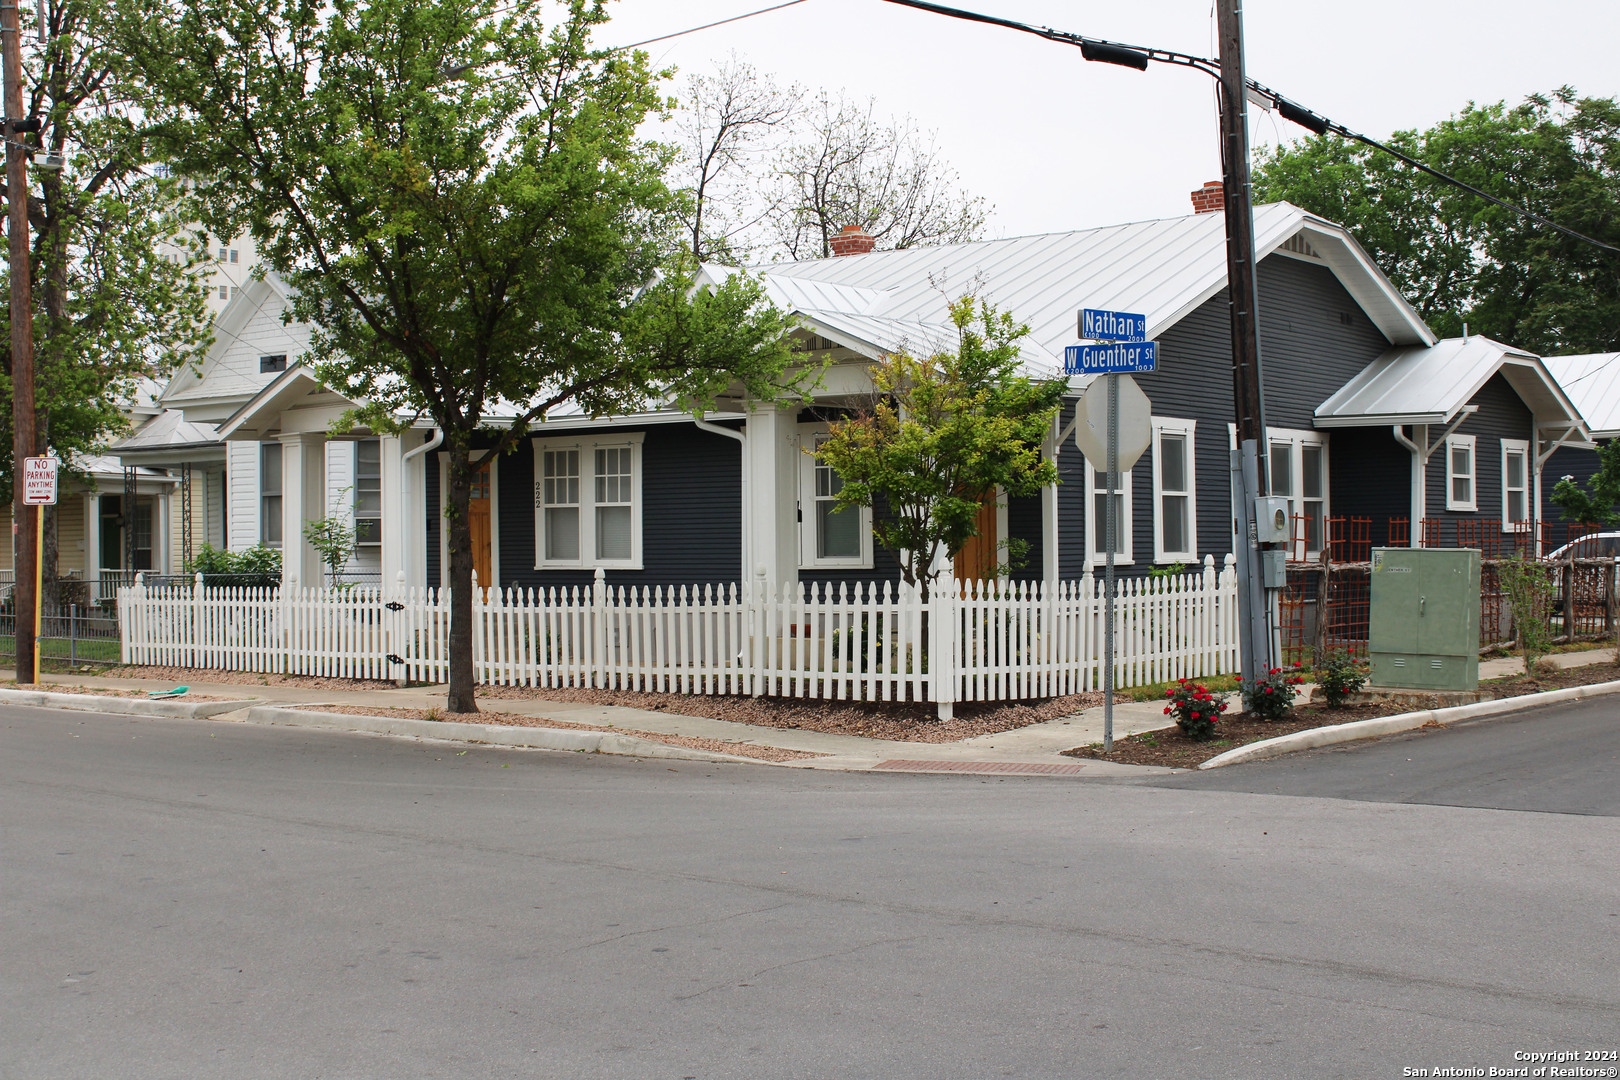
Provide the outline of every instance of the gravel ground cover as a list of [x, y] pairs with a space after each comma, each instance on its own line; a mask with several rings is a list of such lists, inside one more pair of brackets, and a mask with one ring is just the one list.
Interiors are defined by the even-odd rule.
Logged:
[[[1105, 755], [1099, 743], [1064, 751], [1069, 756], [1132, 764], [1193, 768], [1225, 751], [1254, 742], [1315, 728], [1415, 711], [1432, 706], [1407, 701], [1329, 708], [1324, 705], [1301, 705], [1285, 720], [1266, 722], [1246, 713], [1225, 716], [1217, 722], [1215, 738], [1205, 741], [1193, 741], [1175, 727], [1146, 732], [1115, 740], [1113, 752]], [[1559, 670], [1532, 678], [1522, 675], [1482, 682], [1479, 688], [1495, 700], [1558, 689], [1620, 680], [1620, 666], [1609, 662]]]
[[826, 756], [819, 754], [731, 741], [675, 735], [609, 726], [580, 724], [500, 712], [450, 713], [434, 710], [356, 706], [311, 705], [298, 707], [306, 711], [406, 718], [433, 721], [479, 723], [524, 727], [599, 731], [642, 738], [674, 746], [744, 756], [772, 762], [790, 761]]

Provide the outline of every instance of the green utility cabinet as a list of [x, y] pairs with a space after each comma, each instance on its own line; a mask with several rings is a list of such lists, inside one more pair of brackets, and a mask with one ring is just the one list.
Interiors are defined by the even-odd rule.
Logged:
[[1369, 648], [1372, 687], [1470, 691], [1477, 690], [1481, 562], [1479, 552], [1473, 549], [1375, 548], [1371, 555]]

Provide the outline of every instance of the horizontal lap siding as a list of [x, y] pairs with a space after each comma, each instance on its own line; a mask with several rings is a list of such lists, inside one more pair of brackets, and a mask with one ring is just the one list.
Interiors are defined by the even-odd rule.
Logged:
[[[1260, 325], [1267, 422], [1270, 427], [1313, 429], [1315, 408], [1391, 346], [1327, 267], [1273, 254], [1259, 265]], [[1228, 298], [1224, 289], [1159, 336], [1158, 371], [1137, 377], [1157, 416], [1196, 420], [1197, 556], [1222, 556], [1231, 550], [1229, 444], [1228, 426], [1234, 419]], [[1083, 459], [1070, 440], [1059, 461], [1063, 472], [1062, 571], [1065, 576], [1082, 573], [1085, 548]], [[1133, 565], [1121, 572], [1142, 575], [1154, 564], [1154, 516], [1151, 449], [1132, 468]], [[1338, 433], [1329, 436], [1330, 496], [1336, 497], [1336, 478], [1346, 466], [1336, 456]], [[1403, 513], [1404, 489], [1393, 496], [1390, 513]], [[1335, 502], [1330, 511], [1343, 512]]]
[[1542, 488], [1541, 521], [1558, 523], [1565, 522], [1564, 514], [1551, 500], [1553, 489], [1562, 477], [1569, 476], [1578, 484], [1585, 485], [1598, 470], [1599, 460], [1596, 450], [1588, 450], [1569, 447], [1562, 447], [1553, 453], [1542, 470]]
[[[741, 446], [734, 440], [684, 424], [647, 426], [641, 453], [642, 540], [643, 570], [606, 570], [609, 585], [657, 586], [737, 581], [741, 566]], [[501, 574], [505, 586], [546, 587], [590, 584], [593, 570], [535, 570], [534, 452], [531, 440], [524, 439], [517, 450], [501, 459], [499, 471]], [[600, 430], [580, 433], [586, 438], [605, 433]], [[567, 433], [546, 431], [547, 438]]]
[[1331, 434], [1330, 463], [1330, 502], [1333, 516], [1368, 517], [1371, 523], [1371, 541], [1374, 546], [1386, 546], [1390, 543], [1389, 518], [1410, 518], [1410, 453], [1395, 442], [1390, 425], [1373, 428], [1334, 429]]
[[[1494, 519], [1502, 518], [1501, 457], [1500, 439], [1530, 440], [1533, 414], [1499, 373], [1492, 377], [1472, 400], [1480, 409], [1460, 425], [1457, 434], [1476, 435], [1476, 511], [1446, 511], [1447, 469], [1445, 449], [1442, 441], [1428, 460], [1426, 509], [1427, 517], [1432, 520], [1476, 517]], [[1430, 440], [1440, 441], [1444, 427], [1430, 426]]]

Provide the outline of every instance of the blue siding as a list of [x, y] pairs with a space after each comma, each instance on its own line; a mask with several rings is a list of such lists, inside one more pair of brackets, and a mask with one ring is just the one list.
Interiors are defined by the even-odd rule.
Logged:
[[[1426, 512], [1431, 520], [1457, 520], [1470, 518], [1499, 519], [1503, 516], [1502, 493], [1501, 439], [1529, 440], [1532, 436], [1532, 413], [1501, 375], [1495, 375], [1470, 402], [1479, 405], [1479, 410], [1460, 425], [1457, 434], [1476, 436], [1476, 511], [1446, 511], [1447, 463], [1443, 444], [1430, 455], [1426, 475]], [[1430, 439], [1438, 438], [1441, 429], [1430, 427]]]
[[1595, 450], [1586, 450], [1570, 447], [1563, 447], [1554, 452], [1548, 460], [1542, 471], [1542, 490], [1541, 521], [1561, 524], [1565, 520], [1562, 511], [1551, 502], [1550, 497], [1555, 484], [1566, 475], [1583, 485], [1587, 483], [1598, 468], [1599, 460]]

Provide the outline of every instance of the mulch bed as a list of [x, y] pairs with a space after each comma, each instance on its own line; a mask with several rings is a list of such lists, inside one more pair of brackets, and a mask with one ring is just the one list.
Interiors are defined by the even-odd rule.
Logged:
[[[1129, 764], [1192, 768], [1232, 748], [1304, 730], [1415, 711], [1431, 706], [1406, 701], [1350, 706], [1332, 709], [1322, 705], [1301, 705], [1286, 719], [1269, 723], [1246, 713], [1225, 716], [1217, 723], [1215, 737], [1207, 741], [1193, 741], [1175, 727], [1141, 733], [1116, 740], [1112, 753], [1104, 754], [1099, 743], [1063, 752], [1068, 756]], [[1620, 667], [1611, 662], [1566, 669], [1534, 678], [1521, 675], [1481, 683], [1480, 689], [1496, 700], [1557, 689], [1620, 680]]]
[[669, 745], [754, 758], [772, 762], [790, 761], [826, 756], [821, 754], [730, 741], [677, 735], [600, 725], [580, 724], [501, 712], [447, 713], [437, 710], [362, 706], [309, 705], [296, 707], [309, 711], [406, 718], [432, 721], [478, 723], [523, 727], [599, 731], [642, 738]]
[[802, 730], [917, 743], [947, 743], [1006, 731], [1069, 716], [1103, 703], [1099, 692], [1025, 702], [956, 703], [952, 720], [939, 722], [935, 704], [924, 702], [850, 702], [797, 698], [665, 694], [589, 689], [539, 689], [528, 687], [490, 686], [478, 688], [479, 700], [552, 700], [623, 706], [788, 730]]

